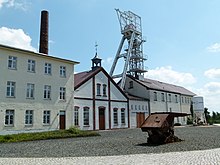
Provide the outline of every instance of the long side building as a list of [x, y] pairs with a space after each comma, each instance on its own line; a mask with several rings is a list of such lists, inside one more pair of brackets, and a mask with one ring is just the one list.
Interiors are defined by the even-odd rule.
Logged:
[[[143, 100], [144, 98], [148, 103], [144, 106], [147, 108], [145, 108], [149, 113], [149, 114], [157, 112], [174, 112], [185, 113], [190, 114], [190, 108], [192, 100], [192, 97], [196, 95], [192, 92], [183, 87], [158, 81], [145, 78], [139, 79], [137, 79], [131, 76], [127, 75], [126, 79], [125, 88], [125, 92], [133, 96], [139, 97], [142, 98], [142, 103], [143, 105]], [[131, 110], [131, 116], [133, 116], [133, 121], [132, 123], [135, 123], [130, 127], [135, 127], [139, 125], [140, 121], [137, 119], [142, 120], [136, 115], [140, 115], [135, 111], [139, 106], [141, 110], [142, 105], [141, 106], [137, 104], [138, 102], [136, 101], [129, 105]], [[186, 124], [186, 118], [188, 117], [180, 117], [182, 118], [177, 118], [175, 119], [175, 123]], [[134, 120], [138, 120], [135, 122]]]

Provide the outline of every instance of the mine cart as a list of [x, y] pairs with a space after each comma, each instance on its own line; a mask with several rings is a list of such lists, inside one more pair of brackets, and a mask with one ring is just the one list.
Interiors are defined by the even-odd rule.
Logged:
[[141, 128], [143, 132], [148, 132], [149, 137], [148, 138], [147, 142], [150, 144], [161, 144], [174, 142], [181, 141], [181, 139], [180, 139], [174, 135], [174, 117], [181, 117], [186, 116], [189, 114], [183, 113], [165, 112], [163, 113], [153, 113], [145, 119], [145, 120], [141, 126]]

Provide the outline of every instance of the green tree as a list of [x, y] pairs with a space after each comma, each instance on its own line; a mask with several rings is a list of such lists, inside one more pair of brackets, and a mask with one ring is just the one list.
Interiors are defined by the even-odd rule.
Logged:
[[208, 123], [212, 123], [210, 113], [208, 110], [209, 109], [205, 107], [204, 109], [204, 113], [206, 118], [206, 120]]

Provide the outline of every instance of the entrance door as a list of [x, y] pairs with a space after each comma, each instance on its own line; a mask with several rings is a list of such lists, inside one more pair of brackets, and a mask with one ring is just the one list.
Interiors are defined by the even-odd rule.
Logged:
[[101, 108], [99, 108], [99, 130], [105, 130], [105, 108], [103, 107]]
[[140, 128], [145, 119], [145, 113], [141, 112], [138, 113], [136, 113], [137, 129], [138, 128]]
[[65, 129], [66, 125], [66, 122], [65, 117], [66, 119], [65, 115], [65, 111], [60, 111], [60, 124], [59, 122], [60, 126], [60, 129]]

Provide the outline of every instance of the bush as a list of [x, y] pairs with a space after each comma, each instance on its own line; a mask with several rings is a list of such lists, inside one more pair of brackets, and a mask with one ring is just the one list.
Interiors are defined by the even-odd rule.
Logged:
[[71, 127], [66, 131], [72, 134], [79, 134], [81, 131], [79, 128], [75, 127]]

